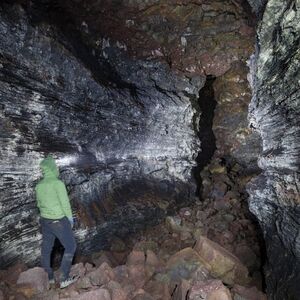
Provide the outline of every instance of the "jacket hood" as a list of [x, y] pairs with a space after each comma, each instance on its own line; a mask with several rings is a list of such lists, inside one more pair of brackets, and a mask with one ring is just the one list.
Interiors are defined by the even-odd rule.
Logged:
[[50, 156], [48, 156], [48, 157], [42, 160], [40, 164], [40, 167], [43, 173], [44, 177], [58, 177], [59, 175], [59, 171], [54, 159]]

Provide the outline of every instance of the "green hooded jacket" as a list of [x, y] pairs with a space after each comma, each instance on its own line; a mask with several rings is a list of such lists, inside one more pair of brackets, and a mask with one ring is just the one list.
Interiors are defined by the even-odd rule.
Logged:
[[36, 193], [37, 205], [40, 211], [41, 216], [48, 219], [60, 219], [66, 216], [66, 217], [70, 218], [72, 217], [72, 213], [69, 199], [65, 185], [62, 181], [58, 179], [59, 171], [57, 167], [53, 158], [49, 156], [40, 163], [44, 178], [38, 183], [35, 189]]

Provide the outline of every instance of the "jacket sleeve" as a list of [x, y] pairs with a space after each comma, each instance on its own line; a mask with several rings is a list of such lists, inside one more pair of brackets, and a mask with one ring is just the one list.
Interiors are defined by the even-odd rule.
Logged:
[[72, 218], [72, 212], [69, 199], [66, 188], [65, 184], [61, 181], [60, 180], [57, 184], [55, 189], [61, 205], [61, 207], [66, 217], [70, 218], [71, 216]]

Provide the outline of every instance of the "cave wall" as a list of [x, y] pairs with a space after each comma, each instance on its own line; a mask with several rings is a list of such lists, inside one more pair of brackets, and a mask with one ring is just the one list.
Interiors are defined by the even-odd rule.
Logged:
[[[82, 227], [94, 228], [88, 236], [86, 230], [78, 230], [78, 239], [82, 238], [87, 244], [98, 225], [98, 244], [117, 231], [120, 235], [159, 218], [161, 214], [158, 201], [172, 202], [189, 201], [195, 189], [190, 170], [195, 165], [194, 158], [198, 151], [199, 142], [195, 134], [193, 119], [197, 113], [193, 107], [189, 98], [198, 92], [202, 83], [191, 84], [189, 78], [180, 78], [169, 71], [169, 67], [158, 62], [148, 61], [134, 61], [124, 57], [117, 47], [106, 46], [107, 58], [105, 62], [95, 55], [94, 61], [99, 71], [91, 70], [72, 53], [72, 47], [68, 44], [51, 25], [45, 24], [37, 26], [32, 25], [25, 11], [18, 5], [1, 12], [1, 35], [6, 37], [1, 43], [1, 142], [1, 264], [7, 264], [20, 255], [26, 262], [37, 256], [38, 247], [34, 244], [39, 238], [33, 188], [40, 175], [38, 164], [47, 153], [53, 154], [62, 169], [62, 176], [69, 189], [73, 207]], [[103, 70], [111, 74], [107, 79]]]
[[5, 266], [19, 259], [31, 264], [38, 258], [40, 237], [33, 188], [40, 176], [38, 162], [50, 152], [57, 160], [61, 170], [61, 177], [67, 184], [74, 212], [79, 222], [76, 234], [80, 250], [86, 252], [104, 248], [114, 234], [122, 236], [153, 224], [177, 206], [186, 205], [194, 200], [196, 186], [192, 173], [200, 147], [200, 142], [197, 135], [200, 110], [196, 103], [199, 91], [204, 85], [207, 75], [221, 76], [230, 70], [234, 62], [242, 62], [243, 66], [253, 50], [253, 20], [236, 1], [203, 1], [199, 3], [184, 1], [99, 1], [78, 1], [76, 6], [72, 1], [23, 1], [15, 5], [10, 1], [1, 3], [0, 28], [3, 38], [0, 43], [0, 89], [1, 105], [0, 116], [1, 128], [1, 198], [0, 233], [2, 237], [0, 265]]
[[300, 198], [299, 179], [300, 159], [300, 137], [299, 116], [300, 110], [299, 67], [300, 54], [299, 50], [300, 30], [300, 1], [286, 1], [270, 0], [267, 4], [261, 21], [258, 27], [257, 47], [256, 56], [253, 60], [252, 67], [252, 79], [254, 90], [249, 110], [249, 120], [251, 127], [256, 128], [262, 138], [263, 151], [259, 159], [259, 165], [263, 172], [249, 184], [248, 189], [250, 195], [249, 204], [251, 210], [257, 217], [263, 230], [266, 244], [267, 264], [265, 270], [267, 289], [270, 299], [298, 299], [300, 294], [299, 282], [300, 278], [300, 242], [299, 238], [300, 210], [299, 204]]
[[249, 70], [246, 63], [240, 61], [232, 64], [232, 68], [223, 75], [217, 78], [214, 83], [214, 93], [217, 104], [215, 111], [213, 125], [212, 129], [216, 138], [216, 150], [212, 160], [223, 160], [229, 167], [238, 164], [243, 171], [244, 176], [254, 176], [260, 172], [257, 163], [257, 159], [261, 151], [261, 139], [258, 133], [249, 127], [247, 116], [248, 116], [248, 107], [251, 100], [251, 91], [247, 76]]

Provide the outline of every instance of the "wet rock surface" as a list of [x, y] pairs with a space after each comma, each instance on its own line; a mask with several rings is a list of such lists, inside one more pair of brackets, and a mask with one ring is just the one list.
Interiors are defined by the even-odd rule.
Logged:
[[299, 283], [300, 266], [299, 227], [299, 160], [300, 146], [299, 115], [300, 111], [299, 68], [299, 36], [300, 12], [299, 1], [293, 1], [286, 3], [279, 1], [273, 0], [268, 2], [258, 29], [257, 57], [253, 66], [252, 79], [254, 86], [254, 95], [250, 107], [250, 122], [252, 127], [256, 128], [262, 138], [263, 144], [263, 151], [259, 159], [259, 165], [263, 171], [261, 175], [251, 182], [248, 187], [250, 198], [249, 204], [251, 210], [257, 217], [262, 228], [266, 243], [267, 254], [266, 279], [268, 293], [271, 299], [298, 299], [300, 294]]

